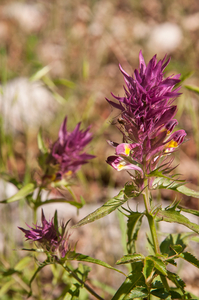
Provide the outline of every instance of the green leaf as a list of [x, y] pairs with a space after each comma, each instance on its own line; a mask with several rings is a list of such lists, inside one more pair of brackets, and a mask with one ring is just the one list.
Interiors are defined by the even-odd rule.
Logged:
[[42, 132], [41, 127], [37, 136], [37, 141], [39, 150], [44, 154], [48, 153], [48, 151], [46, 147], [42, 138]]
[[53, 220], [54, 218], [54, 226], [57, 231], [58, 231], [58, 214], [56, 209], [54, 215], [54, 216]]
[[160, 245], [160, 249], [162, 254], [168, 254], [166, 255], [171, 256], [175, 255], [175, 252], [172, 247], [175, 245], [180, 245], [184, 251], [184, 248], [185, 250], [187, 243], [186, 245], [185, 241], [190, 235], [190, 233], [179, 233], [177, 234], [171, 234], [166, 237], [162, 242]]
[[76, 284], [72, 284], [65, 295], [63, 299], [64, 300], [73, 300], [77, 297], [78, 297], [77, 300], [79, 297], [79, 293], [81, 286], [79, 283], [74, 283]]
[[135, 253], [136, 251], [136, 247], [135, 243], [137, 239], [138, 233], [142, 223], [143, 214], [138, 212], [132, 212], [130, 213], [132, 214], [128, 215], [127, 228], [127, 235], [128, 239], [127, 244], [127, 249], [128, 253]]
[[151, 294], [157, 297], [157, 298], [164, 299], [165, 299], [169, 296], [171, 296], [169, 294], [165, 289], [161, 288], [159, 289], [155, 289], [151, 291]]
[[197, 198], [199, 198], [199, 192], [197, 191], [195, 191], [189, 188], [184, 185], [186, 182], [183, 180], [177, 180], [173, 178], [163, 177], [156, 177], [154, 181], [153, 182], [153, 189], [168, 189], [172, 190], [177, 191], [185, 195]]
[[180, 257], [192, 264], [196, 267], [199, 268], [199, 261], [194, 255], [189, 252], [184, 252], [180, 254]]
[[180, 211], [179, 211], [172, 209], [166, 209], [164, 210], [159, 210], [157, 213], [153, 212], [155, 216], [156, 221], [163, 221], [173, 223], [171, 222], [181, 224], [187, 227], [193, 231], [197, 233], [199, 233], [199, 225], [196, 224], [189, 221], [190, 220], [183, 215], [181, 215]]
[[148, 278], [152, 276], [151, 275], [153, 274], [154, 267], [155, 265], [153, 261], [147, 257], [146, 257], [144, 261], [144, 264], [143, 273], [146, 280], [146, 282]]
[[139, 193], [137, 186], [133, 183], [135, 182], [127, 182], [125, 185], [124, 190], [124, 194], [125, 192], [126, 196], [130, 198], [139, 196], [140, 195], [140, 191]]
[[46, 261], [44, 262], [42, 262], [44, 263], [40, 265], [36, 270], [30, 280], [29, 284], [30, 288], [30, 292], [29, 292], [28, 296], [29, 298], [32, 294], [32, 290], [31, 285], [36, 276], [42, 269], [43, 268], [47, 265], [50, 264]]
[[[183, 82], [188, 78], [190, 78], [194, 73], [195, 72], [191, 71], [184, 74], [181, 74], [180, 79], [181, 81], [177, 84], [179, 85], [183, 84], [181, 83]], [[177, 86], [176, 84], [175, 88]]]
[[124, 300], [129, 299], [131, 298], [126, 298], [133, 289], [137, 287], [142, 287], [147, 288], [147, 287], [145, 283], [145, 279], [142, 273], [143, 263], [141, 262], [137, 262], [133, 263], [133, 270], [126, 279], [117, 291], [115, 295], [113, 296], [112, 300]]
[[[125, 276], [126, 276], [123, 272], [115, 268], [114, 268], [108, 264], [100, 260], [92, 258], [92, 257], [78, 253], [75, 252], [75, 251], [71, 251], [67, 254], [66, 259], [67, 260], [74, 260], [84, 262], [93, 263], [99, 265], [100, 265], [106, 268], [111, 269], [120, 273], [124, 275]], [[64, 259], [63, 260], [64, 262]]]
[[184, 294], [180, 293], [179, 289], [178, 291], [174, 290], [171, 289], [170, 291], [171, 299], [184, 299]]
[[164, 176], [160, 176], [159, 178], [157, 175], [153, 182], [153, 189], [170, 189], [175, 190], [180, 186], [184, 185], [185, 183], [185, 181], [183, 180], [178, 180], [173, 177], [173, 178], [168, 177]]
[[154, 267], [162, 274], [165, 276], [167, 275], [167, 272], [166, 267], [163, 261], [159, 258], [155, 256], [149, 255], [151, 256], [146, 257], [147, 259], [152, 261], [154, 263]]
[[55, 79], [54, 82], [55, 84], [59, 84], [63, 85], [72, 89], [74, 89], [76, 85], [75, 84], [75, 83], [71, 81], [64, 78], [58, 78], [60, 79]]
[[18, 273], [19, 275], [20, 272], [14, 269], [10, 268], [8, 269], [7, 270], [2, 272], [2, 276], [5, 277], [10, 276], [16, 273]]
[[185, 85], [184, 87], [187, 89], [196, 93], [199, 94], [199, 87], [191, 85]]
[[81, 263], [78, 263], [78, 267], [77, 271], [80, 276], [81, 274], [81, 280], [84, 282], [87, 280], [89, 272], [91, 271], [91, 268], [88, 266]]
[[120, 264], [124, 264], [131, 263], [137, 261], [143, 261], [145, 257], [143, 257], [145, 256], [139, 253], [134, 253], [136, 254], [129, 255], [125, 255], [115, 263], [118, 265]]
[[132, 290], [131, 291], [127, 296], [126, 294], [125, 300], [128, 300], [136, 298], [143, 298], [148, 296], [148, 292], [146, 288], [147, 287], [138, 287], [140, 286], [137, 287]]
[[25, 197], [33, 192], [35, 188], [35, 185], [32, 183], [28, 183], [28, 184], [21, 188], [16, 194], [9, 198], [5, 200], [0, 201], [0, 203], [9, 203], [17, 201]]
[[177, 189], [177, 191], [185, 195], [192, 197], [199, 198], [199, 192], [197, 191], [195, 191], [185, 186], [179, 186]]
[[184, 289], [186, 285], [185, 284], [183, 280], [176, 274], [169, 271], [167, 271], [167, 273], [169, 280], [171, 280], [176, 286], [176, 287], [180, 288], [184, 293]]
[[15, 270], [20, 271], [21, 271], [29, 266], [32, 261], [32, 258], [28, 256], [27, 256], [23, 258], [15, 265]]
[[121, 190], [119, 194], [115, 197], [106, 202], [105, 204], [81, 220], [75, 225], [70, 228], [77, 228], [83, 225], [85, 225], [101, 218], [109, 214], [118, 208], [125, 203], [128, 199], [124, 192], [124, 190]]
[[11, 286], [15, 284], [15, 280], [14, 279], [10, 279], [8, 282], [4, 283], [0, 289], [0, 297], [1, 297], [7, 293], [11, 287]]
[[184, 249], [183, 248], [181, 245], [172, 245], [171, 247], [175, 252], [177, 254], [181, 253]]
[[37, 81], [39, 80], [49, 72], [51, 68], [48, 66], [46, 66], [44, 67], [35, 73], [30, 79], [30, 81]]
[[63, 198], [54, 198], [56, 199], [51, 199], [39, 202], [35, 204], [35, 208], [36, 206], [37, 208], [46, 204], [53, 203], [67, 203], [73, 206], [74, 206], [79, 209], [80, 208], [84, 205], [83, 204], [78, 202], [73, 201], [69, 201]]
[[180, 205], [178, 205], [178, 208], [182, 211], [192, 214], [199, 217], [199, 210], [194, 210], [186, 208]]

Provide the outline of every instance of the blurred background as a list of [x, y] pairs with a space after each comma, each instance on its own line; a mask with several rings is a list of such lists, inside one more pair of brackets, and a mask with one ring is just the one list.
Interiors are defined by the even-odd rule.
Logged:
[[[22, 181], [33, 175], [38, 167], [37, 158], [38, 154], [37, 135], [41, 126], [46, 140], [55, 141], [61, 123], [66, 115], [68, 116], [68, 130], [72, 131], [77, 123], [81, 120], [83, 129], [90, 125], [94, 138], [88, 149], [96, 158], [79, 172], [74, 190], [78, 197], [83, 196], [86, 202], [85, 209], [78, 217], [67, 204], [64, 211], [60, 207], [60, 216], [67, 219], [73, 216], [75, 222], [115, 195], [129, 179], [128, 174], [114, 171], [106, 162], [107, 156], [112, 155], [114, 150], [105, 142], [109, 139], [121, 143], [122, 137], [114, 125], [118, 112], [109, 106], [104, 97], [111, 99], [111, 92], [117, 95], [123, 96], [123, 77], [118, 67], [119, 62], [125, 71], [131, 74], [139, 66], [138, 55], [141, 48], [146, 63], [156, 54], [159, 61], [167, 54], [172, 59], [166, 70], [166, 76], [181, 73], [184, 80], [182, 84], [181, 95], [176, 101], [178, 108], [177, 118], [179, 122], [178, 129], [186, 129], [188, 141], [181, 146], [176, 156], [177, 171], [188, 181], [190, 187], [198, 190], [199, 174], [199, 117], [199, 95], [189, 90], [184, 86], [199, 86], [199, 0], [169, 0], [165, 1], [153, 0], [89, 0], [42, 0], [26, 1], [0, 0], [0, 126], [0, 160], [1, 172], [7, 172], [18, 177]], [[94, 231], [87, 225], [80, 232], [82, 239], [79, 244], [82, 253], [105, 259], [112, 265], [123, 253], [122, 245], [117, 245], [121, 238], [121, 219], [119, 225], [117, 214], [104, 225], [100, 221]], [[16, 209], [20, 210], [17, 204], [13, 203], [3, 216], [2, 244], [1, 251], [12, 254], [5, 242], [8, 235], [4, 231], [11, 218], [21, 226], [30, 215], [21, 203], [24, 212], [16, 216]], [[183, 204], [191, 208], [198, 209], [198, 200], [180, 195]], [[9, 196], [16, 191], [1, 182], [1, 197]], [[173, 191], [162, 191], [160, 197], [166, 202], [177, 197]], [[51, 216], [57, 207], [45, 207]], [[10, 225], [9, 237], [15, 235], [15, 229]], [[113, 285], [115, 278], [107, 278], [107, 282]], [[103, 244], [103, 240], [108, 240], [115, 245]], [[193, 280], [198, 276], [193, 272], [195, 277], [191, 278], [187, 274], [187, 279]], [[16, 232], [18, 239], [22, 239], [21, 233]]]

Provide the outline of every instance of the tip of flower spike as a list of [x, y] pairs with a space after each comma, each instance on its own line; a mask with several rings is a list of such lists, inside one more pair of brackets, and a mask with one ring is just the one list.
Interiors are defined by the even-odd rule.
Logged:
[[139, 55], [139, 66], [141, 71], [144, 72], [145, 72], [146, 68], [146, 66], [144, 58], [142, 54], [142, 50], [140, 50]]

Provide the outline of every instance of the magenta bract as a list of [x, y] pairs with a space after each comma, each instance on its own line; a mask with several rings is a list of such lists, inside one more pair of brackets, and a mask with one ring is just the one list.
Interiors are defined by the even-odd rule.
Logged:
[[92, 140], [92, 135], [89, 131], [90, 127], [84, 131], [79, 129], [81, 124], [82, 123], [78, 123], [74, 130], [72, 132], [68, 132], [66, 126], [67, 120], [66, 116], [61, 126], [59, 131], [59, 135], [57, 141], [53, 144], [51, 152], [49, 161], [48, 163], [53, 165], [58, 166], [58, 170], [56, 174], [56, 179], [58, 180], [64, 177], [69, 177], [73, 175], [82, 165], [86, 163], [91, 159], [95, 157], [95, 156], [88, 154], [84, 151], [85, 146]]
[[65, 232], [65, 230], [63, 230], [66, 226], [62, 225], [62, 233], [59, 232], [58, 228], [55, 226], [53, 217], [49, 222], [48, 222], [45, 217], [43, 210], [42, 211], [41, 222], [42, 224], [40, 226], [36, 224], [32, 227], [28, 225], [27, 226], [31, 229], [29, 230], [19, 227], [18, 228], [25, 233], [25, 236], [27, 240], [31, 240], [40, 243], [41, 247], [45, 250], [49, 251], [56, 255], [60, 252], [61, 257], [64, 257], [69, 250], [69, 246], [68, 241], [69, 237]]

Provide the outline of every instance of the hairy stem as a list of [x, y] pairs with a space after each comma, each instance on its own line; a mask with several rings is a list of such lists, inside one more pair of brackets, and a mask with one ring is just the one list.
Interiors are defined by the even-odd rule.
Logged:
[[91, 293], [94, 297], [100, 300], [105, 300], [101, 297], [89, 286], [76, 275], [67, 265], [62, 266], [64, 265], [60, 264], [69, 274], [73, 276], [73, 278], [77, 280], [81, 285], [85, 287], [87, 291]]

